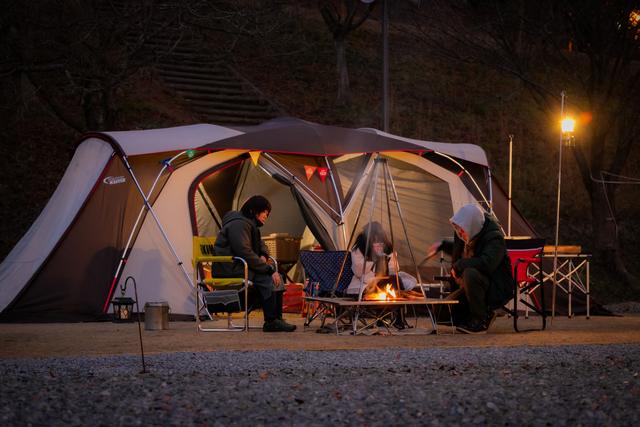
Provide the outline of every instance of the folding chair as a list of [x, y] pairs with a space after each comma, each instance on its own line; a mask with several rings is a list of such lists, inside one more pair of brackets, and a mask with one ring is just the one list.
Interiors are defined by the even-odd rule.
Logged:
[[[351, 255], [349, 251], [300, 251], [300, 260], [305, 277], [306, 288], [305, 293], [309, 296], [319, 296], [337, 297], [342, 296], [344, 291], [348, 286], [353, 276], [351, 265]], [[308, 306], [305, 327], [309, 325], [317, 317], [321, 316], [321, 326], [324, 326], [325, 319], [329, 314], [337, 317], [335, 313], [330, 312], [330, 307], [320, 304], [315, 304], [315, 307]]]
[[[546, 314], [543, 281], [542, 258], [545, 243], [545, 239], [537, 238], [524, 238], [522, 239], [506, 239], [507, 252], [512, 264], [512, 269], [514, 289], [513, 310], [507, 309], [507, 312], [512, 315], [514, 323], [514, 331], [520, 332], [517, 322], [519, 317], [518, 307], [521, 303], [525, 308], [525, 318], [528, 318], [529, 309], [540, 315], [542, 322], [540, 330], [546, 329]], [[530, 267], [537, 268], [537, 271], [531, 271]], [[537, 296], [536, 291], [538, 291], [539, 297]]]
[[[194, 280], [196, 295], [196, 318], [198, 330], [205, 332], [240, 331], [248, 331], [249, 325], [248, 293], [250, 282], [248, 278], [248, 266], [245, 260], [239, 257], [231, 256], [214, 256], [215, 237], [193, 236], [193, 256]], [[203, 264], [224, 263], [232, 263], [238, 261], [244, 264], [244, 277], [225, 278], [205, 277]], [[211, 321], [214, 317], [212, 313], [226, 312], [227, 316], [227, 328], [203, 328], [200, 319], [203, 311]], [[231, 314], [243, 311], [244, 307], [244, 322], [242, 326], [233, 324]], [[244, 299], [244, 306], [240, 302], [240, 294]]]

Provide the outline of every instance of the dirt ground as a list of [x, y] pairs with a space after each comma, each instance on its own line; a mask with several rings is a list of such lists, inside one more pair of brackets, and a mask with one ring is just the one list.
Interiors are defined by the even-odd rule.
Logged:
[[[367, 336], [353, 336], [315, 333], [318, 325], [314, 323], [305, 330], [304, 321], [299, 315], [289, 314], [287, 320], [297, 325], [298, 329], [292, 333], [263, 333], [259, 328], [246, 332], [197, 332], [195, 322], [170, 322], [167, 330], [145, 330], [145, 324], [141, 324], [143, 348], [145, 354], [177, 352], [205, 352], [225, 350], [249, 351], [256, 350], [308, 350], [312, 351], [396, 348], [478, 347], [489, 346], [505, 347], [512, 346], [588, 345], [630, 343], [640, 343], [640, 314], [632, 314], [616, 317], [557, 317], [550, 323], [545, 331], [514, 333], [511, 318], [499, 317], [486, 335], [475, 335], [451, 334], [451, 328], [440, 327], [440, 335], [428, 334], [427, 319], [419, 319], [418, 327], [391, 335], [382, 330], [380, 334]], [[97, 323], [37, 324], [0, 324], [0, 358], [27, 358], [140, 354], [140, 343], [137, 323], [119, 323], [101, 322]], [[523, 328], [539, 326], [540, 321], [536, 317], [518, 322]], [[258, 314], [252, 318], [252, 325], [262, 325]]]

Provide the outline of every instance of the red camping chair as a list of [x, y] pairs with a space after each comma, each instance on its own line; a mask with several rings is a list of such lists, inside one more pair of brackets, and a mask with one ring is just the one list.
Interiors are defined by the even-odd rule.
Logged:
[[[513, 310], [506, 309], [512, 316], [514, 320], [514, 331], [520, 332], [517, 322], [519, 317], [518, 306], [521, 304], [525, 306], [525, 318], [528, 318], [529, 309], [541, 316], [542, 324], [540, 331], [546, 329], [546, 314], [543, 281], [542, 256], [545, 243], [545, 239], [535, 238], [525, 238], [523, 239], [506, 239], [507, 253], [511, 260], [514, 288]], [[531, 271], [533, 266], [537, 267], [537, 271]]]

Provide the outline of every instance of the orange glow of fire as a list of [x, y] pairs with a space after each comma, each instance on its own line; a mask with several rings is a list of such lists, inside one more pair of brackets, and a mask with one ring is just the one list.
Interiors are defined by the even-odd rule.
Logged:
[[365, 297], [366, 300], [385, 301], [393, 300], [397, 298], [396, 293], [391, 284], [387, 284], [383, 290], [377, 287], [377, 291], [371, 292], [366, 294]]

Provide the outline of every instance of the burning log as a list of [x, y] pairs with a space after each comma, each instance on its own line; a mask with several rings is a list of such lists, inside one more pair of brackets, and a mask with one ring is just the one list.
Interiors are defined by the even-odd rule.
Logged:
[[362, 299], [365, 301], [397, 301], [416, 300], [424, 298], [423, 294], [421, 292], [411, 291], [397, 290], [392, 283], [379, 284], [379, 280], [374, 280], [365, 290]]

